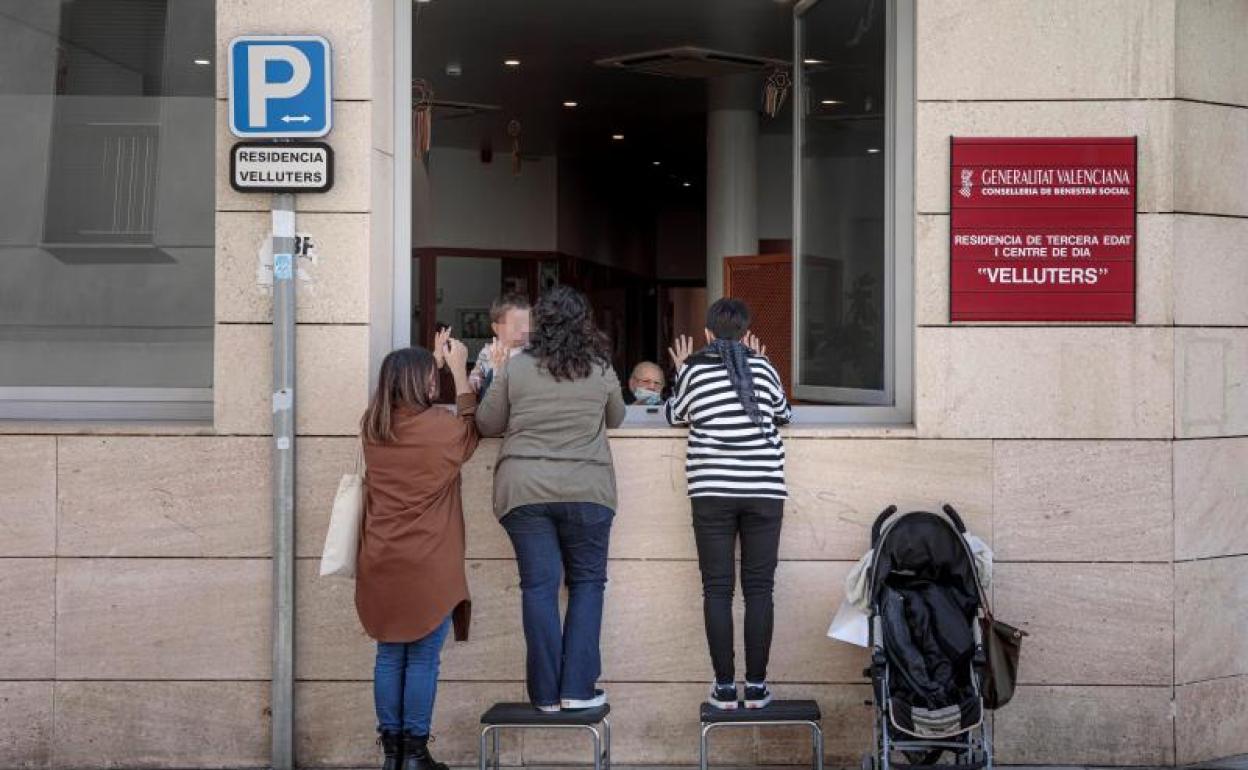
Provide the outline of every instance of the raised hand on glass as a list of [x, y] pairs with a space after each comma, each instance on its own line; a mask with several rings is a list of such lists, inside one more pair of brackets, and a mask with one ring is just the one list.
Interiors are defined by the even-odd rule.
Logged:
[[489, 354], [489, 359], [491, 367], [496, 372], [504, 369], [511, 356], [510, 357], [511, 350], [495, 336], [490, 344]]
[[692, 353], [693, 349], [693, 338], [687, 335], [680, 335], [674, 342], [673, 346], [669, 348], [669, 352], [674, 368], [678, 371], [683, 367], [685, 362]]
[[448, 327], [436, 333], [432, 351], [434, 358], [436, 367], [440, 370], [446, 365], [446, 357], [448, 341], [450, 341], [451, 329]]
[[760, 356], [766, 356], [766, 346], [762, 344], [758, 337], [751, 332], [747, 332], [743, 338], [743, 342], [751, 351]]
[[467, 348], [461, 341], [452, 338], [447, 340], [445, 356], [447, 364], [454, 378], [457, 394], [471, 393], [472, 389], [469, 383], [467, 368], [468, 354]]

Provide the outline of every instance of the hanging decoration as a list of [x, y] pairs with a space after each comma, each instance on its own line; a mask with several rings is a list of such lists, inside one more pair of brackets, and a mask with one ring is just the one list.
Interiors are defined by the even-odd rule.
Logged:
[[783, 106], [791, 86], [791, 77], [788, 70], [780, 66], [771, 71], [767, 77], [764, 89], [764, 112], [770, 118], [775, 118]]
[[425, 79], [413, 79], [412, 84], [412, 130], [413, 152], [418, 160], [424, 161], [431, 147], [432, 115], [434, 93], [431, 85]]
[[522, 129], [521, 123], [517, 120], [513, 118], [509, 122], [507, 126], [507, 132], [512, 141], [512, 171], [514, 176], [519, 176], [521, 169], [521, 160], [520, 137]]

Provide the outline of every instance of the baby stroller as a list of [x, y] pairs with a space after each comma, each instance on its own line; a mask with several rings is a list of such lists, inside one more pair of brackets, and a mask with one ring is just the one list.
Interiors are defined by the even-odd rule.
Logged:
[[[940, 514], [922, 511], [898, 513], [895, 505], [884, 510], [873, 524], [871, 538], [874, 555], [869, 574], [871, 666], [863, 673], [872, 679], [875, 709], [873, 753], [864, 756], [863, 770], [888, 770], [892, 767], [933, 767], [942, 770], [992, 769], [991, 733], [986, 721], [983, 688], [987, 663], [980, 622], [987, 608], [972, 551], [964, 539], [965, 527], [955, 509], [945, 504]], [[893, 754], [900, 753], [906, 762], [893, 762]]]

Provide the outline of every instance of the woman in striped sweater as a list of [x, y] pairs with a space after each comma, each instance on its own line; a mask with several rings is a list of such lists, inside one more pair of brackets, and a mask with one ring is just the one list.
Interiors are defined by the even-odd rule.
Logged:
[[763, 708], [772, 700], [765, 680], [773, 628], [773, 588], [786, 487], [784, 480], [784, 445], [777, 429], [791, 420], [791, 410], [780, 379], [756, 337], [748, 333], [750, 314], [744, 301], [724, 297], [708, 309], [706, 329], [707, 347], [693, 354], [691, 338], [681, 337], [669, 351], [678, 374], [673, 395], [664, 408], [669, 424], [689, 426], [686, 468], [704, 597], [704, 621], [715, 677], [707, 703], [724, 710], [738, 708], [738, 698], [734, 667], [732, 602], [735, 581], [734, 553], [738, 536], [741, 542], [741, 580], [745, 603], [746, 670], [744, 700], [745, 708]]

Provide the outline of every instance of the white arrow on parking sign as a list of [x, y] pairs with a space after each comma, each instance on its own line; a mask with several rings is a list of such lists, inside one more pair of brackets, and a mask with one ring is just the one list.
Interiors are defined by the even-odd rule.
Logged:
[[329, 42], [322, 37], [313, 35], [242, 35], [231, 40], [228, 57], [230, 130], [234, 135], [244, 138], [285, 138], [322, 136], [329, 133], [332, 121], [332, 62]]

